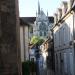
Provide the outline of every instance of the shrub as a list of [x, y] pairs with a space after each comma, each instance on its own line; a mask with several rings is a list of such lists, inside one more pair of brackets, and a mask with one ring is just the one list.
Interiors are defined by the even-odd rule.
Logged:
[[29, 66], [30, 68], [28, 60], [27, 62], [23, 62], [22, 65], [22, 71], [23, 75], [30, 75]]
[[36, 66], [34, 62], [30, 61], [25, 61], [27, 62], [23, 62], [22, 65], [22, 71], [23, 75], [30, 75], [30, 72], [35, 72], [36, 71], [36, 67], [34, 66]]
[[41, 45], [44, 41], [45, 40], [37, 36], [33, 36], [31, 39], [30, 43], [32, 44], [36, 44]]

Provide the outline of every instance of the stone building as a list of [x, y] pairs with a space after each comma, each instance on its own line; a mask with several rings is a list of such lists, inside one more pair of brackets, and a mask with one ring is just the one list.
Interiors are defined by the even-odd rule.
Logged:
[[44, 9], [40, 9], [40, 3], [38, 1], [38, 14], [36, 11], [36, 19], [34, 23], [33, 30], [33, 35], [38, 36], [42, 37], [40, 38], [45, 38], [45, 40], [48, 36], [50, 32], [50, 28], [52, 27], [53, 23], [53, 17], [50, 17], [49, 19], [48, 13], [48, 11], [46, 16], [43, 10]]
[[[20, 38], [21, 52], [21, 57], [22, 61], [30, 59], [29, 58], [29, 52], [28, 54], [29, 50], [29, 43], [31, 39], [34, 34], [34, 29], [33, 31], [34, 25], [34, 23], [36, 19], [36, 17], [20, 17]], [[53, 17], [48, 17], [50, 22], [53, 24]], [[50, 36], [50, 35], [49, 34], [49, 36]]]
[[54, 41], [54, 46], [55, 60], [55, 74], [58, 75], [75, 75], [75, 0], [71, 0], [67, 3], [68, 2], [63, 2], [62, 6], [63, 4], [62, 8], [58, 9], [58, 11], [55, 15], [55, 23], [53, 27], [53, 31]]
[[20, 44], [19, 39], [20, 41], [19, 36], [19, 17], [18, 4], [18, 0], [0, 0], [0, 75], [21, 75], [21, 67], [20, 52]]
[[[49, 75], [54, 75], [54, 71], [55, 73], [54, 69], [55, 71], [54, 66], [55, 68], [54, 63], [54, 51], [53, 42], [53, 38], [48, 38], [40, 47], [41, 55], [42, 59], [42, 63], [40, 64], [42, 64], [42, 68], [45, 74], [46, 75], [46, 74]], [[42, 73], [41, 72], [41, 74], [42, 74]]]
[[32, 32], [31, 30], [30, 30], [35, 20], [35, 17], [20, 17], [20, 38], [21, 52], [21, 62], [23, 62], [27, 60], [29, 60], [30, 56], [29, 55], [30, 50], [29, 52], [29, 43], [33, 33]]

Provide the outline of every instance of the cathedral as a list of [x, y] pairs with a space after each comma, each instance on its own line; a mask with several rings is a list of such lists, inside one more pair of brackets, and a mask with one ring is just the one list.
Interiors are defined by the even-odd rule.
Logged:
[[34, 23], [33, 30], [33, 35], [36, 36], [40, 36], [40, 37], [45, 39], [49, 37], [48, 36], [50, 32], [50, 26], [53, 24], [49, 22], [48, 11], [46, 16], [43, 10], [44, 9], [40, 9], [40, 4], [38, 0], [38, 12], [36, 12], [36, 19]]

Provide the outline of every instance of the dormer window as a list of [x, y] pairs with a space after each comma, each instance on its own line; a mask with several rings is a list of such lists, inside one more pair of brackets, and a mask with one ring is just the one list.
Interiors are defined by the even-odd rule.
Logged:
[[58, 14], [56, 12], [54, 15], [54, 23], [56, 24], [58, 21]]
[[65, 1], [63, 1], [62, 13], [63, 17], [64, 16], [68, 9], [68, 3]]
[[75, 0], [70, 0], [70, 6], [71, 8]]
[[62, 9], [60, 8], [58, 8], [58, 20], [61, 19], [62, 15]]

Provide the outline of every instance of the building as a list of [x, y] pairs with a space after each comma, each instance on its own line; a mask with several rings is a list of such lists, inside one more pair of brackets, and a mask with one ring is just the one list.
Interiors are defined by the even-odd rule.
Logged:
[[20, 17], [20, 38], [21, 52], [21, 61], [23, 62], [27, 60], [29, 60], [29, 51], [30, 53], [29, 48], [29, 43], [32, 36], [32, 31], [29, 29], [31, 28], [34, 21], [35, 21], [35, 17]]
[[46, 16], [43, 10], [44, 9], [40, 9], [40, 3], [38, 1], [38, 14], [36, 11], [36, 19], [34, 23], [33, 30], [33, 35], [36, 36], [40, 36], [40, 37], [45, 39], [49, 37], [48, 36], [50, 32], [50, 28], [52, 27], [53, 23], [52, 19], [53, 21], [53, 17], [48, 17], [48, 11]]
[[53, 42], [53, 38], [49, 38], [40, 46], [42, 61], [43, 59], [42, 64], [42, 68], [44, 71], [44, 73], [45, 71], [47, 75], [54, 75], [55, 71], [55, 70], [54, 66], [55, 68], [54, 61], [54, 49]]
[[20, 42], [19, 39], [20, 41], [19, 36], [19, 17], [18, 4], [18, 0], [0, 0], [0, 75], [22, 75], [21, 66], [22, 68], [21, 64], [20, 53]]
[[69, 3], [65, 2], [63, 2], [62, 7], [63, 8], [59, 8], [57, 13], [55, 15], [55, 23], [53, 27], [53, 32], [54, 42], [54, 46], [55, 60], [55, 71], [56, 73], [54, 74], [59, 75], [75, 75], [75, 0], [70, 0]]
[[[20, 38], [21, 52], [21, 57], [22, 63], [24, 60], [28, 60], [30, 58], [29, 53], [31, 49], [30, 50], [29, 44], [31, 39], [34, 34], [33, 35], [34, 31], [33, 29], [34, 27], [34, 23], [36, 19], [36, 17], [20, 17]], [[50, 22], [53, 24], [53, 17], [48, 17]], [[25, 38], [25, 39], [24, 40], [24, 38]]]
[[36, 45], [32, 45], [32, 44], [29, 46], [30, 50], [29, 51], [30, 61], [36, 62], [36, 54], [35, 53], [36, 49]]

